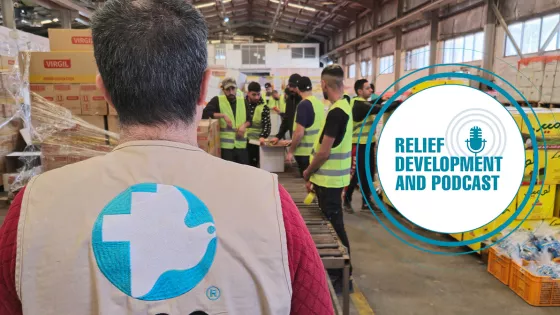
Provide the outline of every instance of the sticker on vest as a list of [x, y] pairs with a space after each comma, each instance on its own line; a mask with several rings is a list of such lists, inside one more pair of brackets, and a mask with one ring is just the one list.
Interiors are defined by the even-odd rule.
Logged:
[[181, 187], [151, 183], [144, 183], [131, 186], [108, 203], [99, 215], [93, 227], [92, 236], [92, 244], [94, 255], [100, 270], [111, 283], [128, 296], [141, 300], [152, 301], [170, 299], [189, 292], [199, 284], [207, 274], [214, 260], [217, 244], [217, 233], [213, 218], [207, 206], [195, 195]]

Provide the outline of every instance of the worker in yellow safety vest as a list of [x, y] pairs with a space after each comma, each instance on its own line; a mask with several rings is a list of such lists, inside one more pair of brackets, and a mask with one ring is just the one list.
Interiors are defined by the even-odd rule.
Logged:
[[[360, 152], [355, 166], [355, 170], [350, 183], [346, 189], [344, 201], [344, 208], [347, 212], [352, 213], [353, 209], [351, 205], [353, 193], [358, 183], [358, 177], [356, 173], [358, 173], [362, 183], [366, 182], [365, 156], [366, 146], [368, 139], [369, 133], [372, 127], [375, 119], [375, 115], [380, 109], [370, 111], [371, 105], [368, 101], [373, 93], [373, 89], [366, 79], [361, 79], [356, 81], [354, 87], [357, 97], [351, 99], [350, 105], [353, 111], [353, 133], [352, 142], [353, 146], [352, 155], [353, 160], [356, 161], [356, 152]], [[367, 201], [373, 206], [374, 204], [371, 200], [371, 193], [369, 185], [361, 185], [364, 198], [362, 198], [362, 210], [368, 210]], [[375, 169], [375, 163], [374, 152], [376, 139], [375, 136], [371, 140], [372, 147], [370, 151], [370, 168], [373, 173]]]
[[246, 103], [248, 107], [248, 112], [251, 118], [251, 125], [247, 130], [247, 136], [248, 142], [247, 146], [250, 166], [259, 167], [260, 161], [260, 145], [264, 144], [265, 140], [269, 137], [271, 129], [270, 112], [268, 105], [263, 103], [261, 97], [261, 87], [259, 83], [255, 82], [251, 82], [248, 86], [248, 91], [246, 99]]
[[247, 109], [245, 99], [241, 96], [237, 96], [237, 84], [234, 78], [225, 78], [222, 83], [222, 88], [223, 94], [212, 98], [205, 108], [203, 114], [203, 118], [212, 118], [219, 119], [220, 125], [220, 135], [221, 155], [223, 159], [241, 164], [248, 164], [248, 157], [246, 132], [247, 128], [251, 126], [251, 118]]
[[[342, 191], [350, 182], [352, 143], [352, 111], [350, 105], [343, 97], [344, 83], [344, 72], [341, 66], [334, 64], [323, 69], [321, 76], [321, 85], [324, 95], [332, 104], [328, 112], [324, 123], [315, 142], [310, 161], [310, 165], [303, 173], [308, 191], [314, 191], [318, 199], [319, 205], [324, 215], [331, 223], [343, 245], [347, 247], [349, 254], [350, 250], [348, 238], [344, 226], [342, 204]], [[342, 277], [342, 270], [330, 271], [335, 290], [343, 286]]]
[[325, 119], [325, 105], [312, 94], [312, 84], [309, 78], [304, 76], [298, 82], [298, 88], [302, 101], [296, 106], [296, 113], [294, 118], [292, 142], [287, 154], [286, 159], [289, 163], [295, 158], [302, 176], [309, 165], [309, 161], [312, 150], [319, 135], [320, 128], [322, 127]]

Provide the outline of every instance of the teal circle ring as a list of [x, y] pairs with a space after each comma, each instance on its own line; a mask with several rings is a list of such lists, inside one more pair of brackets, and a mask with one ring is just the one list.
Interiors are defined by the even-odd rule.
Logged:
[[[530, 195], [526, 195], [520, 206], [511, 218], [495, 230], [485, 235], [473, 239], [469, 241], [450, 242], [433, 240], [417, 234], [407, 229], [390, 215], [383, 206], [382, 210], [392, 223], [398, 227], [401, 231], [414, 238], [432, 245], [450, 247], [470, 245], [487, 239], [499, 233], [507, 227], [522, 210], [528, 201]], [[506, 93], [501, 88], [489, 81], [472, 75], [460, 73], [438, 73], [414, 81], [408, 84], [402, 89], [396, 92], [387, 102], [386, 106], [393, 103], [392, 102], [410, 88], [415, 86], [420, 83], [430, 80], [440, 78], [456, 77], [470, 79], [487, 84], [503, 94]], [[371, 148], [371, 141], [374, 131], [372, 128], [368, 136], [369, 147], [366, 145], [366, 176], [371, 188], [373, 183], [369, 166], [369, 156]], [[536, 174], [534, 173], [529, 190], [533, 190], [536, 180]], [[375, 121], [374, 125], [379, 122], [380, 115], [384, 112], [383, 107]], [[506, 95], [512, 103], [516, 103], [516, 107], [520, 107], [515, 100], [508, 95]], [[522, 115], [528, 122], [528, 119], [521, 108]], [[376, 202], [381, 203], [378, 196], [375, 196]], [[534, 138], [534, 132], [532, 132], [532, 140], [536, 141]], [[533, 204], [530, 213], [533, 209], [536, 204]], [[538, 169], [538, 161], [537, 166]]]
[[[466, 74], [456, 73], [442, 73], [431, 75], [415, 81], [409, 84], [402, 89], [396, 92], [390, 100], [382, 107], [375, 120], [373, 125], [377, 125], [381, 116], [392, 102], [405, 91], [419, 83], [436, 78], [445, 77], [459, 77], [471, 79], [484, 83], [490, 86], [507, 97], [515, 107], [519, 110], [523, 120], [528, 126], [531, 126], [527, 116], [516, 101], [502, 89], [491, 82], [478, 77]], [[513, 216], [498, 228], [489, 234], [474, 239], [469, 242], [447, 242], [432, 240], [416, 234], [407, 230], [390, 215], [377, 195], [378, 194], [374, 194], [374, 198], [384, 214], [388, 216], [389, 220], [394, 224], [402, 231], [416, 239], [426, 242], [433, 245], [448, 246], [462, 246], [472, 244], [479, 242], [499, 233], [508, 226], [521, 211], [528, 201], [528, 195], [524, 200]], [[401, 80], [417, 72], [430, 68], [440, 66], [464, 66], [478, 69], [482, 71], [490, 73], [504, 81], [515, 90], [527, 101], [522, 94], [509, 83], [499, 76], [489, 71], [474, 66], [458, 64], [439, 64], [416, 70], [399, 79], [385, 90], [381, 95], [385, 94], [388, 90]], [[371, 141], [374, 129], [369, 131], [368, 140], [366, 147], [366, 175], [371, 188], [373, 185], [371, 174], [371, 170], [369, 166], [369, 156], [371, 148]], [[404, 242], [421, 250], [430, 251], [407, 242], [394, 233], [392, 230], [388, 229], [382, 221], [380, 221], [376, 214], [372, 211], [374, 215], [386, 230]], [[536, 181], [536, 175], [534, 172], [529, 189], [533, 189]], [[531, 138], [536, 143], [535, 132], [529, 129]], [[538, 167], [538, 150], [535, 150], [533, 154]], [[512, 233], [525, 221], [530, 214], [530, 211], [519, 225], [512, 231]], [[465, 253], [449, 253], [435, 252], [439, 254], [467, 254]], [[358, 179], [361, 185], [361, 180], [358, 174]], [[471, 251], [470, 253], [477, 251]]]

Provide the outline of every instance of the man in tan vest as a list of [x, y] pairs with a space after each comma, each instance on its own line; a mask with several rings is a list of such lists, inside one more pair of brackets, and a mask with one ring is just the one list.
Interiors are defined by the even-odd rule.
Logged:
[[323, 266], [304, 222], [290, 197], [278, 183], [277, 176], [261, 170], [216, 158], [197, 148], [197, 127], [211, 74], [207, 69], [207, 28], [200, 12], [184, 0], [109, 0], [93, 14], [92, 29], [95, 56], [99, 71], [97, 84], [110, 104], [118, 112], [122, 127], [121, 144], [108, 154], [44, 173], [32, 179], [15, 200], [0, 231], [0, 245], [2, 258], [0, 284], [0, 314], [50, 315], [61, 314], [84, 315], [108, 314], [115, 315], [165, 314], [174, 315], [203, 314], [333, 314]]

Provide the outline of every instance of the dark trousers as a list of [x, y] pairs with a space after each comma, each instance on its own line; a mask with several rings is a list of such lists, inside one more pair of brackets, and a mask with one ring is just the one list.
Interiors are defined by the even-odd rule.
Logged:
[[300, 174], [303, 178], [303, 173], [308, 167], [310, 163], [309, 162], [310, 157], [308, 156], [294, 156], [295, 159], [298, 165], [299, 170], [300, 172]]
[[[362, 184], [361, 187], [363, 191], [363, 196], [369, 200], [372, 195], [366, 176], [367, 176], [366, 165], [366, 144], [358, 144], [356, 150], [357, 148], [356, 156], [357, 154], [356, 170], [346, 191], [345, 198], [345, 202], [351, 203], [353, 193], [358, 184], [358, 173]], [[375, 173], [375, 143], [372, 143], [370, 154], [370, 170], [372, 174], [372, 180]], [[365, 205], [367, 201], [363, 198], [363, 202]]]
[[[320, 209], [332, 225], [342, 244], [347, 247], [349, 256], [350, 254], [350, 249], [348, 237], [345, 229], [343, 217], [341, 193], [342, 195], [343, 188], [327, 188], [315, 185], [313, 186], [318, 200]], [[342, 279], [343, 271], [342, 269], [338, 269], [334, 270], [329, 270], [329, 275]], [[350, 274], [352, 274], [352, 268], [350, 265]]]
[[240, 164], [248, 165], [248, 161], [249, 163], [247, 149], [223, 149], [222, 147], [221, 151], [221, 155], [222, 159]]
[[260, 158], [260, 146], [251, 144], [248, 143], [247, 148], [249, 162], [249, 166], [250, 165], [254, 167], [259, 168]]

